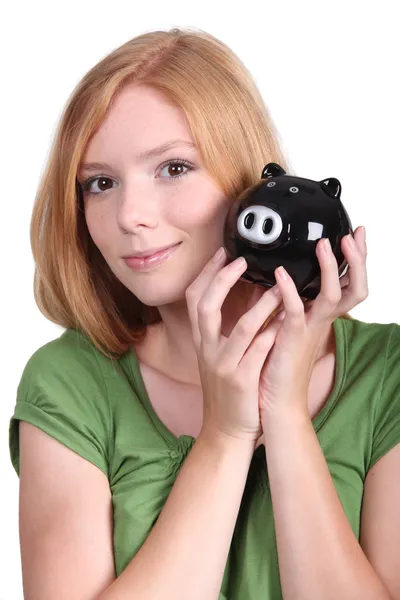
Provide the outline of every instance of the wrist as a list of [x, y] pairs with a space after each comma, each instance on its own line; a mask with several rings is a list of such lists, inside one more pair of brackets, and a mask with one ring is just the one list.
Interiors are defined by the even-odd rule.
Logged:
[[261, 413], [261, 421], [264, 433], [265, 433], [269, 430], [276, 431], [277, 427], [281, 427], [286, 425], [295, 426], [302, 426], [310, 423], [311, 419], [307, 408], [289, 406], [291, 407], [284, 407], [282, 406], [272, 411]]
[[244, 437], [240, 437], [227, 434], [219, 430], [210, 430], [205, 428], [201, 430], [197, 439], [201, 440], [204, 444], [216, 448], [219, 452], [223, 452], [226, 450], [230, 452], [236, 451], [241, 452], [254, 452], [257, 440], [248, 439]]

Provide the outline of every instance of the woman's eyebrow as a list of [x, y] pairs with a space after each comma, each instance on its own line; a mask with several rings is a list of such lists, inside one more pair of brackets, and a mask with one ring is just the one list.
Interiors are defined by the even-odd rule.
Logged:
[[[137, 158], [139, 162], [143, 162], [153, 157], [160, 155], [164, 153], [170, 149], [177, 146], [186, 146], [192, 148], [196, 147], [196, 143], [187, 140], [175, 139], [164, 143], [161, 145], [143, 152], [139, 154]], [[80, 172], [87, 171], [85, 172], [96, 171], [99, 169], [111, 169], [112, 167], [106, 163], [96, 162], [91, 163], [86, 163], [79, 165], [78, 170]]]

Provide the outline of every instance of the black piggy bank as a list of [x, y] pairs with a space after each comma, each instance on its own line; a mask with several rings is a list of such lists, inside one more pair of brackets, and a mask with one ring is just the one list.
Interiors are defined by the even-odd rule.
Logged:
[[341, 185], [337, 178], [331, 178], [319, 181], [288, 175], [282, 167], [275, 163], [268, 163], [262, 171], [261, 180], [242, 192], [230, 208], [225, 221], [224, 232], [224, 245], [230, 262], [240, 256], [245, 258], [248, 266], [241, 278], [269, 289], [277, 283], [273, 271], [282, 264], [293, 280], [299, 295], [305, 299], [314, 299], [320, 292], [321, 272], [316, 252], [316, 245], [321, 238], [329, 238], [338, 266], [339, 277], [344, 274], [347, 264], [341, 249], [341, 238], [353, 231], [349, 217], [340, 199]]

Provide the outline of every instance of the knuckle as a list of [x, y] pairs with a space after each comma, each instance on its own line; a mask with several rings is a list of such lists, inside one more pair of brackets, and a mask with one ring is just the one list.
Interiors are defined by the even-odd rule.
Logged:
[[236, 389], [245, 391], [248, 385], [248, 378], [244, 377], [242, 372], [238, 365], [232, 366], [231, 362], [225, 356], [225, 359], [221, 359], [216, 365], [214, 363], [214, 370], [215, 374], [221, 382], [228, 383], [230, 387], [234, 387]]
[[197, 310], [199, 315], [205, 316], [209, 316], [215, 312], [215, 308], [214, 307], [210, 302], [203, 299], [201, 299], [197, 305]]
[[361, 302], [365, 300], [367, 298], [369, 293], [367, 289], [361, 288], [363, 289], [360, 289], [356, 290], [355, 295], [356, 301]]
[[244, 336], [249, 331], [249, 327], [251, 323], [250, 319], [245, 317], [242, 317], [237, 323], [235, 328], [239, 336]]
[[328, 304], [332, 306], [335, 306], [340, 302], [342, 295], [341, 287], [339, 290], [334, 290], [328, 293], [326, 297], [326, 300]]
[[193, 300], [196, 296], [197, 294], [196, 287], [195, 287], [191, 285], [185, 291], [185, 296], [187, 300]]

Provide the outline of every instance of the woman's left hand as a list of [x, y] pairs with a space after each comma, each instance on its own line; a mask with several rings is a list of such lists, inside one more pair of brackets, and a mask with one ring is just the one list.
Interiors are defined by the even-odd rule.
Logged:
[[[351, 233], [341, 239], [341, 249], [348, 263], [347, 272], [339, 279], [337, 262], [328, 240], [328, 250], [324, 252], [324, 239], [318, 242], [316, 250], [321, 270], [321, 290], [317, 297], [304, 303], [298, 293], [292, 278], [283, 270], [286, 279], [280, 276], [281, 268], [275, 270], [275, 276], [282, 296], [283, 306], [282, 312], [269, 322], [264, 331], [276, 332], [275, 343], [269, 352], [260, 374], [259, 393], [260, 414], [263, 418], [282, 410], [298, 410], [308, 416], [308, 389], [314, 366], [322, 340], [326, 338], [333, 321], [367, 298], [368, 292], [366, 265], [367, 252], [362, 228], [358, 227], [354, 233], [354, 247], [349, 240]], [[283, 319], [277, 320], [280, 315]]]

